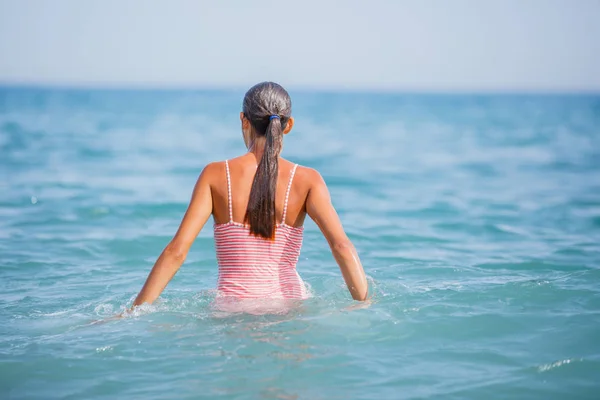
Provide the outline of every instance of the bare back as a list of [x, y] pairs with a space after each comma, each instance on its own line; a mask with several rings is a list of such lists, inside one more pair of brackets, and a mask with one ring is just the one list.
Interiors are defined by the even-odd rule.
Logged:
[[[276, 198], [276, 222], [295, 227], [299, 227], [303, 225], [306, 215], [306, 203], [310, 189], [310, 183], [304, 167], [298, 166], [295, 171], [289, 194], [286, 216], [286, 221], [282, 221], [285, 203], [285, 197], [295, 163], [279, 158]], [[237, 223], [243, 223], [257, 166], [255, 159], [250, 154], [228, 160], [229, 171], [231, 179], [231, 185], [233, 217], [233, 221]], [[211, 182], [211, 188], [213, 205], [212, 210], [213, 217], [216, 224], [223, 224], [229, 222], [227, 175], [225, 162], [219, 162], [214, 164]]]

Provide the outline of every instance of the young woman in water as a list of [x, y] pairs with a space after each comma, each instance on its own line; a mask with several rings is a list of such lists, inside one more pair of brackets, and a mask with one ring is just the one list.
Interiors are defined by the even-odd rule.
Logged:
[[134, 306], [155, 301], [183, 263], [193, 242], [211, 215], [214, 219], [214, 237], [219, 271], [216, 297], [236, 298], [301, 299], [308, 297], [307, 289], [296, 271], [303, 235], [303, 224], [307, 214], [314, 220], [327, 240], [353, 299], [362, 301], [367, 298], [368, 287], [364, 271], [355, 249], [345, 233], [331, 201], [327, 187], [321, 175], [315, 170], [297, 165], [280, 157], [284, 136], [292, 130], [294, 123], [291, 113], [291, 99], [283, 87], [269, 81], [254, 86], [245, 95], [240, 116], [243, 137], [248, 150], [246, 154], [227, 161], [211, 163], [204, 168], [196, 184], [190, 203], [176, 234], [160, 255], [135, 301]]

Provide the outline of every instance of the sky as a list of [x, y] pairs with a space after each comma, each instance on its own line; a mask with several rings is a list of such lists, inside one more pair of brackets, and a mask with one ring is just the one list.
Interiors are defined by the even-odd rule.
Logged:
[[277, 81], [286, 86], [314, 88], [437, 91], [455, 91], [600, 92], [600, 0], [362, 0], [299, 0], [293, 1], [243, 0], [0, 0], [0, 84], [13, 84], [106, 87], [172, 87], [183, 88], [244, 87], [265, 80]]

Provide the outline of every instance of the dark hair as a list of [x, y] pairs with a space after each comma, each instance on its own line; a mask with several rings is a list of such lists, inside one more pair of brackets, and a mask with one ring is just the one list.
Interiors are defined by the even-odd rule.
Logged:
[[244, 116], [248, 119], [257, 136], [264, 136], [266, 140], [264, 152], [257, 169], [252, 186], [245, 217], [245, 221], [249, 224], [251, 233], [265, 238], [273, 238], [275, 234], [276, 217], [275, 212], [275, 204], [278, 169], [278, 159], [282, 146], [283, 130], [286, 126], [291, 115], [291, 100], [289, 95], [283, 87], [273, 82], [262, 82], [249, 89], [244, 98], [243, 105]]

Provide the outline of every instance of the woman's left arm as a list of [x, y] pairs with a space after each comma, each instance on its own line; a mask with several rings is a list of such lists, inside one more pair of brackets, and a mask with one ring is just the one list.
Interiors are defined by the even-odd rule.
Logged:
[[190, 203], [178, 230], [173, 238], [160, 255], [150, 273], [143, 287], [132, 305], [136, 306], [146, 303], [150, 304], [157, 299], [183, 263], [191, 246], [212, 213], [212, 198], [210, 180], [212, 164], [208, 164], [203, 170], [195, 186]]

